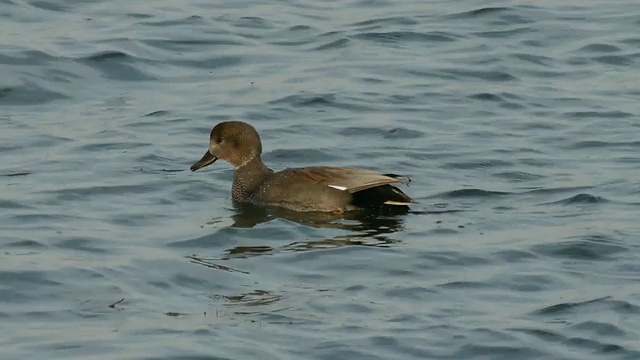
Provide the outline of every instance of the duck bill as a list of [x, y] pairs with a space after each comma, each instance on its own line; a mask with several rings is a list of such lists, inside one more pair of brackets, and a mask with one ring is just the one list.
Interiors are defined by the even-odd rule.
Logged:
[[195, 171], [202, 168], [214, 163], [218, 158], [212, 154], [208, 151], [207, 151], [200, 160], [191, 166], [190, 169], [191, 171]]

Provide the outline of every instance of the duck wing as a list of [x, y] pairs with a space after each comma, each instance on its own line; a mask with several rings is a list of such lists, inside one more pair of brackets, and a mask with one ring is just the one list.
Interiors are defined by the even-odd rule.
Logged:
[[307, 168], [287, 169], [283, 171], [289, 172], [291, 176], [316, 184], [320, 184], [351, 193], [355, 193], [364, 190], [385, 185], [400, 184], [408, 184], [410, 180], [394, 174], [382, 174], [371, 170], [352, 168], [328, 167], [305, 167]]

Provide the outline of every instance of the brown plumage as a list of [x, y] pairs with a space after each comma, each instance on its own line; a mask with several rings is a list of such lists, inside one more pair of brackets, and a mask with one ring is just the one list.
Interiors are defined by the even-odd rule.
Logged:
[[408, 183], [408, 179], [392, 174], [381, 174], [374, 171], [354, 168], [322, 167], [290, 168], [275, 173], [265, 166], [261, 159], [262, 145], [257, 131], [249, 124], [237, 121], [219, 123], [211, 131], [209, 149], [201, 159], [191, 167], [192, 172], [209, 165], [219, 159], [229, 162], [235, 169], [232, 196], [235, 201], [252, 203], [258, 205], [281, 207], [296, 211], [340, 212], [366, 208], [406, 209], [414, 201], [394, 185]]

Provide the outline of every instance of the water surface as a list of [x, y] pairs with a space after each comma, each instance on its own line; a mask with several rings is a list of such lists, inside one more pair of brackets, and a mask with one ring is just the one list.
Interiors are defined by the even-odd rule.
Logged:
[[[1, 0], [0, 15], [0, 337], [3, 359], [616, 359], [640, 359], [640, 252], [639, 109], [640, 9], [634, 1], [349, 1], [345, 2], [281, 1], [31, 1]], [[222, 162], [195, 174], [187, 170], [206, 150], [210, 127], [227, 118], [254, 123], [263, 137], [265, 161], [274, 169], [308, 165], [356, 166], [409, 175], [413, 180], [406, 192], [420, 202], [409, 215], [397, 216], [360, 216], [337, 221], [314, 221], [234, 207], [230, 199], [231, 167]]]

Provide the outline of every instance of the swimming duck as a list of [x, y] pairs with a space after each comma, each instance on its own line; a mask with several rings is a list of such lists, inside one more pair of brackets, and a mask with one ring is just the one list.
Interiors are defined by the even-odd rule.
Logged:
[[374, 208], [397, 210], [407, 210], [409, 205], [414, 203], [412, 199], [394, 185], [401, 184], [408, 184], [409, 179], [393, 174], [383, 174], [366, 169], [335, 167], [316, 167], [290, 168], [277, 172], [268, 168], [261, 159], [262, 143], [259, 134], [252, 125], [239, 121], [226, 121], [218, 124], [211, 130], [209, 148], [202, 158], [191, 166], [190, 170], [195, 171], [212, 164], [218, 159], [225, 160], [235, 168], [232, 190], [232, 197], [234, 201], [250, 203], [261, 206], [273, 206], [301, 212], [345, 212], [359, 209]]

